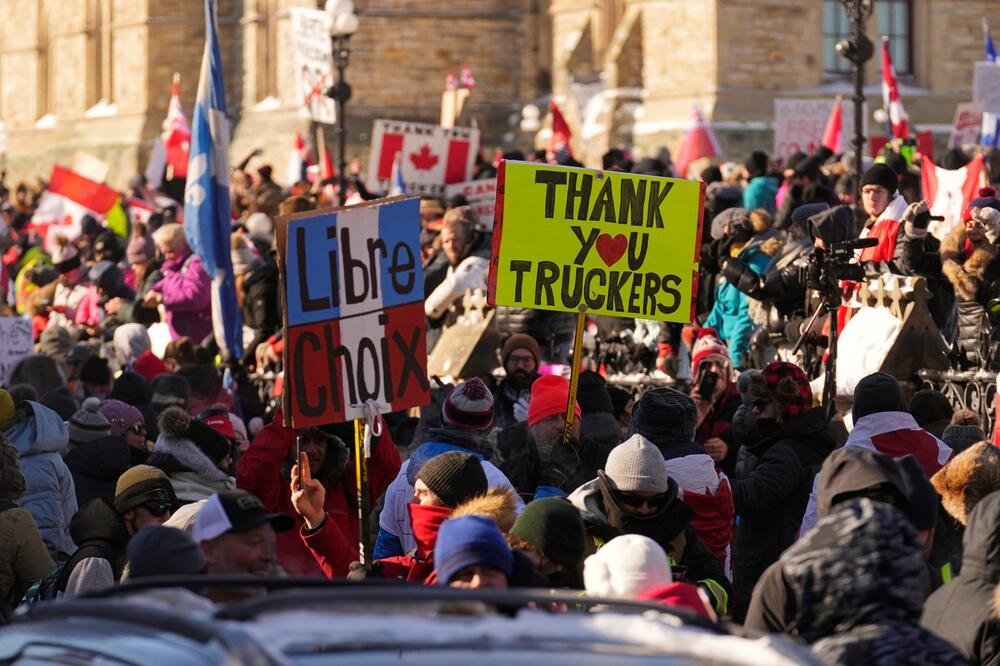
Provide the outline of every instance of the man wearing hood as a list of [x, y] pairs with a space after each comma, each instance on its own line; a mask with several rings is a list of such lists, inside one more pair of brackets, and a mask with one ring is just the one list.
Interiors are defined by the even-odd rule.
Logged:
[[[492, 394], [479, 378], [473, 378], [456, 387], [445, 399], [442, 409], [443, 426], [430, 429], [425, 440], [398, 469], [398, 474], [387, 488], [383, 508], [379, 518], [379, 530], [374, 552], [376, 559], [409, 553], [417, 547], [407, 507], [414, 496], [417, 474], [427, 461], [445, 452], [456, 451], [474, 455], [481, 463], [490, 488], [515, 489], [506, 475], [488, 460], [490, 449], [486, 434], [494, 422], [494, 403]], [[518, 513], [524, 506], [519, 497], [516, 501]]]
[[[904, 512], [917, 530], [923, 552], [928, 554], [937, 522], [938, 497], [913, 456], [895, 459], [880, 453], [853, 447], [839, 449], [831, 453], [823, 465], [822, 481], [819, 488], [819, 514], [821, 518], [835, 511], [845, 503], [863, 497], [897, 507]], [[744, 626], [766, 633], [791, 632], [798, 611], [792, 591], [785, 572], [783, 563], [780, 559], [765, 571], [754, 590]], [[926, 579], [921, 582], [926, 593], [930, 590]]]
[[750, 457], [749, 469], [744, 477], [732, 480], [732, 493], [738, 518], [734, 551], [735, 618], [741, 620], [746, 612], [754, 586], [761, 575], [795, 539], [814, 476], [835, 444], [828, 433], [824, 408], [812, 408], [812, 392], [808, 379], [800, 368], [790, 363], [773, 362], [759, 374], [750, 376], [747, 390], [761, 439], [743, 445]]
[[76, 548], [70, 533], [70, 521], [78, 507], [73, 477], [62, 457], [68, 447], [68, 427], [54, 411], [36, 402], [26, 401], [18, 405], [14, 419], [5, 432], [7, 439], [18, 450], [21, 469], [26, 481], [27, 491], [19, 504], [32, 514], [47, 548], [55, 560], [60, 553], [70, 555]]
[[[855, 387], [852, 413], [854, 424], [844, 447], [857, 447], [880, 452], [895, 458], [909, 454], [914, 456], [929, 479], [951, 458], [953, 452], [945, 443], [918, 426], [912, 415], [906, 411], [905, 399], [898, 381], [887, 373], [876, 373], [865, 377]], [[817, 474], [801, 526], [800, 534], [805, 535], [814, 525], [817, 518], [817, 490], [821, 478]]]
[[1000, 582], [1000, 492], [994, 492], [978, 503], [969, 517], [963, 540], [964, 551], [960, 575], [937, 590], [926, 600], [921, 621], [922, 626], [954, 645], [973, 664], [1000, 664], [1000, 623], [994, 603], [997, 587]]
[[885, 503], [862, 498], [850, 501], [820, 520], [815, 529], [783, 554], [781, 560], [797, 612], [790, 630], [811, 646], [811, 650], [823, 663], [888, 665], [905, 663], [947, 665], [968, 663], [955, 647], [920, 626], [924, 568], [921, 543], [917, 531], [902, 511]]
[[[354, 439], [352, 422], [296, 430], [284, 426], [282, 412], [277, 411], [273, 420], [263, 428], [237, 462], [236, 479], [238, 487], [258, 497], [268, 512], [293, 516], [295, 529], [279, 533], [275, 539], [278, 562], [292, 575], [319, 577], [324, 575], [323, 570], [299, 535], [304, 521], [296, 511], [289, 491], [291, 470], [295, 461], [296, 439], [301, 440], [301, 450], [308, 460], [312, 478], [323, 485], [325, 492], [323, 512], [339, 529], [350, 548], [350, 559], [356, 561], [360, 538], [355, 471], [350, 447], [345, 443]], [[383, 420], [380, 426], [382, 435], [372, 439], [371, 457], [368, 462], [369, 486], [369, 506], [373, 507], [399, 469], [400, 461], [399, 454]]]
[[170, 482], [162, 471], [146, 465], [139, 465], [125, 472], [117, 481], [113, 505], [101, 498], [96, 498], [81, 508], [73, 518], [71, 524], [72, 535], [79, 547], [63, 568], [56, 583], [56, 591], [67, 599], [115, 584], [120, 580], [126, 561], [127, 545], [132, 536], [147, 525], [164, 524], [177, 506], [177, 500]]
[[677, 483], [668, 476], [669, 463], [664, 463], [660, 452], [654, 444], [638, 433], [615, 448], [609, 456], [605, 470], [598, 471], [597, 478], [586, 483], [571, 494], [568, 499], [580, 512], [592, 546], [587, 550], [595, 550], [621, 534], [638, 534], [654, 540], [669, 556], [675, 579], [703, 585], [719, 615], [727, 614], [731, 588], [721, 563], [699, 538], [691, 524], [693, 512], [680, 498]]

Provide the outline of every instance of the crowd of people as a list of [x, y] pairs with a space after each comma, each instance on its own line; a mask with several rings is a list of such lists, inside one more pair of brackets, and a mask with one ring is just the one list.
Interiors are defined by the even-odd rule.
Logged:
[[[233, 175], [231, 251], [247, 346], [242, 358], [222, 358], [212, 335], [210, 278], [185, 238], [180, 206], [167, 206], [121, 235], [86, 217], [79, 238], [43, 236], [31, 223], [34, 194], [20, 185], [0, 210], [4, 312], [31, 319], [36, 351], [16, 365], [0, 394], [0, 622], [10, 621], [19, 608], [79, 597], [108, 586], [149, 576], [220, 574], [398, 580], [471, 589], [554, 588], [600, 597], [650, 601], [711, 621], [734, 620], [753, 630], [788, 634], [828, 663], [994, 663], [1000, 646], [1000, 619], [992, 609], [1000, 577], [1000, 454], [976, 415], [904, 379], [877, 372], [858, 381], [848, 412], [834, 415], [817, 400], [811, 380], [820, 375], [825, 336], [804, 326], [817, 288], [809, 276], [810, 257], [856, 237], [877, 239], [854, 258], [861, 271], [923, 277], [931, 293], [930, 309], [957, 367], [992, 369], [991, 317], [999, 272], [1000, 199], [984, 188], [955, 227], [937, 241], [913, 165], [892, 149], [861, 172], [857, 203], [851, 155], [797, 155], [779, 165], [757, 150], [741, 165], [726, 162], [700, 173], [707, 186], [697, 318], [689, 325], [594, 317], [587, 328], [598, 343], [624, 342], [649, 379], [639, 390], [609, 382], [607, 363], [571, 358], [575, 315], [498, 307], [495, 372], [440, 383], [429, 407], [377, 417], [367, 471], [372, 530], [364, 534], [355, 477], [354, 423], [297, 429], [286, 425], [276, 394], [283, 346], [274, 237], [274, 216], [328, 204], [330, 184], [295, 183], [287, 192], [272, 180], [270, 168], [240, 166]], [[466, 292], [487, 287], [491, 227], [463, 199], [420, 201], [428, 349], [432, 349], [458, 318]], [[622, 149], [607, 153], [603, 168], [672, 177], [669, 152], [633, 163]], [[582, 365], [570, 437], [563, 441], [571, 390], [566, 363]], [[200, 602], [225, 602], [260, 589], [206, 588]], [[511, 154], [507, 158], [573, 162], [567, 154]], [[843, 320], [851, 318], [853, 285], [843, 281]], [[349, 197], [375, 196], [353, 177]], [[476, 175], [489, 179], [495, 167], [481, 160]], [[810, 339], [798, 355], [788, 351], [803, 335]], [[133, 195], [154, 198], [138, 180]]]

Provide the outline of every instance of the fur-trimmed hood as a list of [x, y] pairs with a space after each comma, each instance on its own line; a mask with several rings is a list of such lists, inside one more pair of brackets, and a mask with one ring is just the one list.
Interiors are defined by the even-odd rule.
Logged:
[[155, 443], [153, 453], [148, 460], [148, 464], [159, 468], [169, 475], [178, 472], [191, 472], [209, 481], [225, 481], [229, 479], [229, 475], [224, 471], [218, 468], [197, 446], [192, 440], [182, 437], [174, 437], [161, 433]]
[[966, 246], [967, 234], [963, 225], [957, 225], [942, 241], [940, 251], [943, 273], [953, 286], [957, 297], [964, 301], [975, 301], [980, 286], [987, 272], [997, 255], [997, 248], [986, 240], [975, 247], [970, 255], [966, 256]]
[[980, 442], [958, 454], [931, 477], [931, 482], [941, 497], [942, 505], [949, 514], [963, 525], [967, 525], [969, 517], [974, 507], [986, 496], [1000, 489], [1000, 449], [987, 442]]
[[509, 532], [517, 518], [517, 499], [514, 493], [508, 488], [495, 487], [490, 489], [484, 494], [467, 501], [456, 507], [449, 518], [456, 518], [469, 515], [476, 515], [488, 517], [494, 520], [500, 530], [505, 534]]

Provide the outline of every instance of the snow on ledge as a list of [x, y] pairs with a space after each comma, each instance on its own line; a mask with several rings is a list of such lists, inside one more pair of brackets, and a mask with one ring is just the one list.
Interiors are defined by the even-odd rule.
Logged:
[[105, 99], [101, 98], [98, 102], [84, 112], [84, 117], [89, 118], [111, 117], [117, 114], [117, 105], [113, 103], [109, 103]]
[[38, 129], [43, 129], [54, 128], [57, 124], [57, 117], [53, 114], [49, 113], [39, 118], [35, 123], [34, 127]]

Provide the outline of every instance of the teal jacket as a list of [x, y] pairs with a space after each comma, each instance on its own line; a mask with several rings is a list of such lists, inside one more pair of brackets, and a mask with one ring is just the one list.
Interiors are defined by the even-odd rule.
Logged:
[[764, 209], [773, 215], [776, 211], [776, 199], [779, 183], [776, 178], [769, 176], [759, 176], [750, 180], [743, 192], [742, 197], [743, 207], [749, 210]]
[[[749, 343], [754, 327], [748, 311], [750, 298], [721, 277], [716, 289], [715, 302], [704, 326], [713, 327], [718, 331], [720, 337], [727, 345], [734, 368], [743, 369], [743, 358], [749, 353]], [[758, 274], [762, 275], [772, 258], [762, 251], [758, 243], [752, 243], [741, 251], [737, 257]]]

